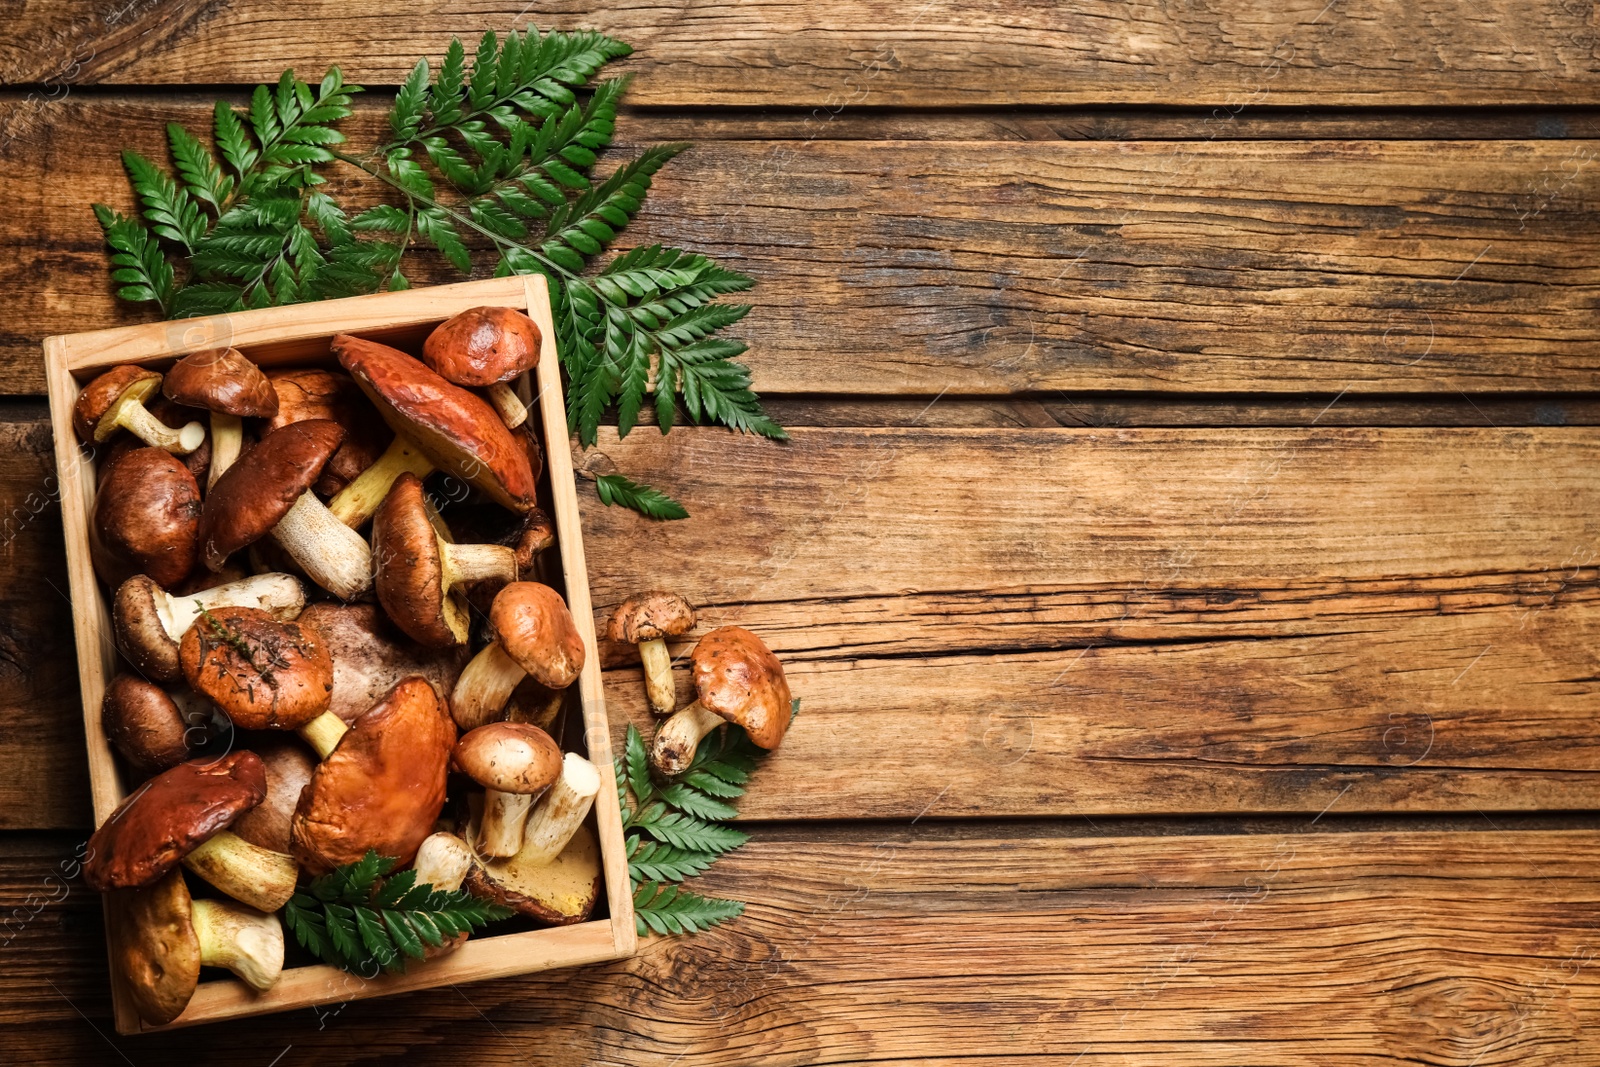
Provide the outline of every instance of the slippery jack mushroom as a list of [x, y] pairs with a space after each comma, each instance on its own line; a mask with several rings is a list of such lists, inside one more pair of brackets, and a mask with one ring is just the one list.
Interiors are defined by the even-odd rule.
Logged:
[[551, 689], [564, 689], [579, 677], [585, 661], [585, 646], [565, 602], [553, 588], [534, 582], [512, 582], [501, 589], [491, 605], [489, 622], [494, 639], [469, 663], [458, 678], [450, 700], [451, 711], [464, 731], [473, 729], [498, 719], [517, 684], [528, 674]]
[[294, 893], [298, 872], [293, 857], [252, 845], [227, 829], [246, 811], [258, 805], [267, 794], [266, 774], [261, 760], [253, 752], [237, 751], [215, 759], [199, 759], [181, 763], [156, 776], [125, 798], [91, 837], [82, 876], [95, 890], [132, 889], [150, 885], [180, 863], [224, 893], [259, 910], [270, 913], [284, 906]]
[[80, 439], [87, 444], [105, 443], [120, 429], [125, 428], [149, 445], [180, 455], [193, 453], [205, 441], [205, 428], [198, 422], [190, 422], [177, 431], [156, 419], [143, 404], [162, 386], [162, 374], [136, 365], [118, 366], [94, 379], [80, 393], [73, 408], [73, 425]]
[[146, 773], [158, 773], [183, 762], [205, 736], [209, 713], [207, 708], [183, 707], [166, 690], [134, 674], [124, 673], [114, 677], [107, 687], [101, 710], [101, 723], [107, 737], [134, 769]]
[[219, 477], [237, 460], [243, 445], [243, 417], [271, 418], [278, 412], [279, 400], [272, 384], [258, 367], [233, 348], [219, 348], [192, 353], [179, 360], [168, 372], [162, 386], [164, 395], [176, 403], [209, 411], [212, 453], [207, 485], [214, 486]]
[[203, 508], [196, 478], [177, 458], [159, 448], [141, 448], [125, 454], [102, 472], [89, 531], [91, 557], [96, 573], [108, 586], [115, 587], [136, 573], [145, 573], [164, 588], [184, 580], [195, 569]]
[[755, 634], [734, 625], [713, 629], [699, 641], [691, 656], [693, 680], [699, 699], [676, 713], [659, 728], [650, 752], [650, 762], [661, 774], [672, 777], [686, 771], [702, 738], [727, 721], [744, 728], [754, 744], [768, 750], [778, 747], [785, 735], [792, 713], [791, 695], [781, 663]]
[[309, 488], [344, 436], [341, 426], [329, 420], [306, 420], [269, 432], [213, 485], [201, 512], [199, 538], [207, 568], [220, 570], [228, 556], [270, 533], [277, 542], [313, 581], [343, 600], [354, 599], [371, 586], [372, 557], [367, 543], [359, 534], [336, 519]]
[[541, 338], [539, 328], [529, 317], [513, 308], [485, 306], [463, 311], [437, 327], [424, 342], [422, 360], [446, 380], [458, 386], [487, 389], [488, 397], [508, 427], [517, 428], [528, 418], [528, 409], [510, 386], [509, 381], [533, 369], [539, 363]]
[[470, 622], [464, 597], [455, 591], [458, 586], [479, 581], [513, 582], [517, 576], [517, 558], [513, 548], [495, 544], [454, 544], [448, 528], [424, 495], [421, 480], [408, 472], [398, 478], [375, 515], [371, 532], [377, 597], [391, 619], [407, 635], [424, 646], [441, 648], [468, 642]]
[[519, 852], [526, 862], [542, 864], [552, 861], [563, 851], [589, 813], [601, 784], [599, 772], [593, 763], [578, 754], [564, 753], [560, 777], [542, 796], [529, 816], [524, 830], [522, 847]]
[[515, 855], [522, 846], [525, 826], [535, 798], [556, 783], [561, 773], [563, 760], [560, 749], [544, 730], [525, 724], [502, 722], [484, 725], [467, 733], [455, 746], [452, 762], [485, 790], [483, 810], [474, 848], [481, 854], [497, 858]]
[[670, 715], [675, 708], [676, 696], [672, 673], [672, 660], [664, 639], [670, 636], [679, 636], [693, 628], [696, 620], [693, 607], [677, 593], [656, 590], [631, 595], [617, 607], [609, 620], [608, 632], [611, 640], [637, 645], [643, 666], [649, 702], [657, 715]]
[[279, 621], [297, 618], [305, 604], [305, 591], [299, 580], [283, 573], [267, 573], [212, 587], [184, 596], [169, 594], [147, 575], [136, 575], [119, 586], [113, 599], [113, 624], [117, 647], [135, 668], [147, 677], [170, 682], [180, 677], [179, 642], [203, 611], [229, 607], [254, 607], [268, 612]]
[[282, 975], [284, 951], [283, 931], [278, 917], [224, 901], [192, 899], [180, 871], [172, 870], [151, 886], [111, 893], [110, 950], [114, 972], [120, 976], [141, 1019], [150, 1026], [166, 1025], [181, 1015], [197, 988], [201, 967], [226, 968], [259, 993], [273, 987]]

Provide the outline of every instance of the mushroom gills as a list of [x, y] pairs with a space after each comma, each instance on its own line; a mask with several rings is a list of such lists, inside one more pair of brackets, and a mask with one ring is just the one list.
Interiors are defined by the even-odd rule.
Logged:
[[658, 770], [670, 777], [682, 773], [690, 766], [700, 742], [715, 729], [727, 722], [724, 718], [696, 701], [677, 712], [662, 725], [657, 734], [651, 750], [651, 761]]
[[255, 846], [228, 830], [222, 830], [194, 849], [181, 860], [184, 866], [222, 892], [245, 904], [264, 912], [274, 912], [286, 905], [295, 892], [298, 868], [292, 856]]
[[370, 520], [400, 474], [409, 472], [424, 480], [437, 468], [416, 445], [401, 435], [396, 436], [383, 454], [329, 501], [328, 510], [342, 523], [353, 529], [358, 528]]
[[273, 529], [272, 535], [312, 580], [345, 601], [355, 599], [370, 587], [372, 579], [372, 555], [366, 541], [353, 529], [338, 520], [329, 509], [309, 490], [302, 494]]
[[191, 918], [200, 949], [200, 965], [228, 969], [257, 992], [266, 991], [276, 984], [282, 974], [284, 958], [284, 935], [278, 916], [242, 907], [223, 901], [201, 899], [192, 901]]

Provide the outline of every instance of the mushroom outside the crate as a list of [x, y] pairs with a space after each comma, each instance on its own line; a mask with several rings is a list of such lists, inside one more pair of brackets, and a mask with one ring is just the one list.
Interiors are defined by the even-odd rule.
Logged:
[[528, 409], [507, 382], [535, 368], [539, 362], [541, 338], [539, 328], [526, 314], [509, 307], [484, 306], [463, 311], [437, 327], [424, 342], [423, 361], [446, 380], [458, 386], [487, 389], [489, 399], [507, 426], [515, 429], [527, 419]]
[[134, 574], [145, 573], [164, 588], [183, 581], [194, 569], [198, 553], [203, 511], [199, 488], [194, 476], [176, 457], [158, 448], [141, 448], [125, 454], [103, 471], [96, 494], [90, 536], [91, 559], [98, 577], [113, 589]]
[[495, 598], [490, 610], [490, 625], [495, 638], [463, 669], [450, 698], [452, 712], [461, 728], [469, 730], [499, 718], [514, 688], [527, 674], [552, 689], [564, 689], [577, 679], [585, 662], [585, 649], [574, 620], [558, 592], [539, 583], [516, 582], [506, 585]]
[[756, 635], [740, 627], [728, 626], [713, 630], [700, 640], [691, 657], [693, 679], [698, 696], [697, 701], [675, 713], [658, 731], [650, 752], [651, 764], [664, 775], [673, 776], [686, 771], [702, 738], [727, 721], [743, 727], [754, 744], [769, 750], [779, 746], [788, 727], [792, 712], [791, 696], [781, 663]]
[[695, 621], [695, 610], [684, 598], [675, 593], [657, 590], [631, 595], [616, 608], [609, 620], [608, 634], [612, 640], [637, 645], [644, 671], [649, 702], [657, 715], [670, 715], [675, 708], [676, 696], [672, 675], [672, 660], [664, 639], [670, 636], [679, 636], [693, 628]]
[[182, 676], [178, 644], [203, 611], [227, 607], [250, 607], [265, 610], [280, 621], [297, 618], [305, 604], [305, 590], [298, 580], [284, 573], [267, 573], [205, 589], [183, 596], [167, 593], [148, 575], [136, 575], [118, 587], [113, 599], [113, 625], [118, 648], [138, 671], [150, 678], [171, 682]]
[[263, 372], [234, 348], [220, 348], [191, 353], [177, 362], [168, 372], [162, 386], [165, 395], [175, 403], [210, 411], [212, 453], [207, 485], [214, 486], [219, 477], [239, 458], [243, 443], [242, 417], [270, 418], [278, 414], [279, 402], [274, 387]]
[[501, 722], [484, 725], [467, 733], [455, 746], [452, 762], [485, 790], [482, 815], [474, 846], [481, 855], [503, 857], [515, 855], [522, 846], [524, 830], [534, 799], [555, 784], [562, 771], [563, 758], [559, 747], [543, 730], [527, 724]]
[[112, 369], [100, 375], [83, 388], [74, 404], [73, 425], [80, 439], [87, 444], [105, 443], [120, 429], [126, 429], [151, 446], [180, 455], [192, 454], [205, 440], [205, 428], [198, 422], [191, 422], [176, 430], [157, 420], [145, 406], [145, 401], [155, 394], [162, 384], [162, 374], [136, 365], [124, 365]]

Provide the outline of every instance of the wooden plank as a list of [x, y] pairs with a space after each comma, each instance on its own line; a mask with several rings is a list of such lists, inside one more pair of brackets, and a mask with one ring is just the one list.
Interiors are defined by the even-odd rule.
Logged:
[[104, 980], [92, 895], [74, 887], [60, 903], [55, 875], [74, 852], [70, 838], [0, 838], [0, 906], [13, 917], [0, 984], [0, 1048], [8, 1061], [83, 1064], [115, 1060], [108, 1043], [137, 1064], [194, 1058], [265, 1063], [292, 1046], [295, 1062], [340, 1062], [376, 1051], [419, 1065], [452, 1063], [525, 1064], [530, 1047], [548, 1064], [1022, 1063], [1024, 1057], [1091, 1063], [1160, 1062], [1193, 1067], [1509, 1063], [1532, 1067], [1600, 1064], [1591, 1035], [1599, 1024], [1597, 831], [1397, 833], [1316, 833], [1302, 823], [1288, 832], [1223, 836], [1088, 837], [1044, 827], [861, 826], [803, 833], [771, 827], [716, 867], [701, 887], [749, 901], [745, 918], [694, 939], [648, 941], [632, 961], [126, 1040], [105, 1034]]
[[328, 63], [340, 63], [353, 82], [399, 84], [419, 55], [441, 56], [450, 37], [525, 25], [595, 26], [633, 43], [638, 56], [624, 67], [640, 73], [638, 99], [659, 105], [943, 106], [1133, 103], [1239, 107], [1288, 104], [1479, 105], [1596, 103], [1595, 27], [1584, 7], [1552, 0], [1489, 0], [1466, 18], [1447, 0], [1295, 0], [1286, 4], [1239, 0], [1197, 7], [1087, 0], [1045, 5], [1009, 1], [975, 5], [943, 0], [889, 7], [860, 0], [832, 3], [823, 13], [795, 3], [731, 4], [688, 11], [631, 0], [595, 9], [572, 2], [439, 4], [400, 18], [376, 0], [284, 4], [260, 0], [164, 3], [141, 0], [109, 8], [86, 0], [69, 0], [17, 10], [0, 65], [5, 81], [135, 85], [272, 81], [285, 66], [319, 74]]
[[[664, 171], [628, 240], [678, 243], [722, 257], [759, 278], [747, 330], [757, 385], [766, 394], [993, 395], [1063, 391], [1374, 393], [1551, 391], [1595, 388], [1600, 330], [1591, 313], [1600, 273], [1600, 204], [1588, 168], [1600, 149], [1594, 142], [1499, 142], [1492, 148], [1455, 142], [897, 143], [820, 141], [703, 143]], [[0, 223], [0, 283], [16, 296], [0, 335], [0, 391], [16, 394], [42, 390], [36, 342], [48, 333], [139, 321], [149, 313], [114, 307], [91, 200], [132, 207], [115, 155], [124, 142], [160, 155], [160, 123], [120, 124], [100, 102], [68, 101], [35, 114], [12, 143], [11, 209]], [[203, 128], [201, 108], [169, 113]], [[450, 277], [424, 268], [418, 281]]]

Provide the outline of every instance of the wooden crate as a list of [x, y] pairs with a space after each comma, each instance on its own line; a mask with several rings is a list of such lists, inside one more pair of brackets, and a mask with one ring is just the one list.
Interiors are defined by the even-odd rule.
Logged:
[[[471, 307], [493, 305], [523, 308], [540, 327], [544, 345], [534, 377], [567, 599], [589, 654], [578, 685], [586, 743], [603, 781], [595, 806], [609, 918], [558, 928], [474, 938], [443, 959], [413, 964], [409, 973], [366, 980], [324, 965], [289, 968], [271, 990], [258, 995], [233, 977], [203, 980], [183, 1015], [163, 1029], [621, 958], [635, 951], [636, 937], [591, 604], [548, 291], [542, 277], [491, 280], [52, 337], [44, 342], [50, 410], [54, 432], [94, 811], [97, 823], [108, 817], [126, 791], [100, 720], [100, 702], [117, 664], [108, 605], [91, 565], [87, 537], [95, 484], [93, 460], [80, 445], [72, 427], [72, 410], [82, 382], [114, 364], [141, 363], [164, 369], [184, 353], [229, 344], [262, 366], [334, 364], [327, 343], [335, 333], [348, 332], [392, 343], [418, 343], [435, 324]], [[116, 1029], [123, 1034], [146, 1031], [117, 976], [112, 976]]]

